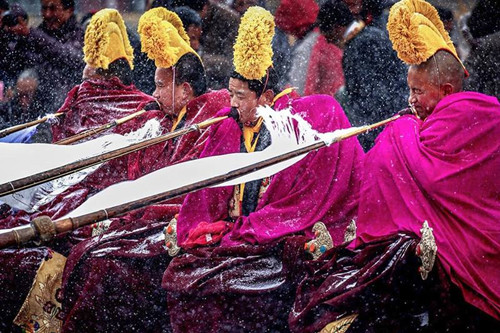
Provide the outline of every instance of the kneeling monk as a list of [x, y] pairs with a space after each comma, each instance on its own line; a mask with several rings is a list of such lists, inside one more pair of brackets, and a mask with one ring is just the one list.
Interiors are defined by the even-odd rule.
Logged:
[[348, 332], [367, 331], [420, 331], [440, 332], [471, 331], [498, 331], [500, 315], [500, 263], [498, 253], [500, 246], [500, 116], [500, 104], [496, 98], [473, 92], [462, 92], [465, 71], [436, 11], [430, 4], [420, 0], [402, 0], [391, 8], [388, 26], [390, 37], [399, 57], [410, 65], [408, 73], [409, 100], [418, 115], [402, 117], [388, 126], [379, 136], [373, 149], [366, 155], [362, 175], [358, 227], [359, 234], [354, 251], [342, 248], [326, 254], [300, 286], [294, 308], [290, 315], [291, 326], [295, 332], [318, 332], [326, 326], [330, 329], [353, 322]]
[[[190, 194], [186, 197], [177, 220], [177, 235], [179, 244], [186, 253], [173, 259], [163, 277], [163, 287], [167, 290], [168, 306], [172, 327], [175, 332], [240, 332], [288, 331], [287, 318], [293, 299], [297, 280], [302, 274], [302, 262], [308, 259], [303, 249], [304, 243], [312, 237], [312, 226], [321, 220], [332, 234], [336, 243], [342, 242], [345, 229], [357, 208], [357, 168], [363, 153], [355, 137], [329, 147], [309, 153], [304, 159], [271, 177], [234, 186], [206, 189]], [[251, 7], [242, 18], [234, 55], [235, 70], [229, 81], [232, 109], [221, 110], [221, 116], [237, 110], [238, 120], [229, 118], [212, 127], [201, 157], [243, 152], [250, 153], [264, 149], [272, 143], [265, 123], [256, 116], [256, 107], [266, 105], [276, 110], [291, 108], [293, 114], [299, 114], [318, 132], [330, 132], [350, 125], [339, 104], [330, 96], [315, 96], [293, 99], [285, 93], [279, 93], [277, 85], [278, 80], [272, 67], [270, 43], [274, 32], [273, 15], [259, 7]], [[262, 54], [270, 59], [258, 58]], [[266, 50], [257, 48], [269, 45]]]
[[[87, 332], [91, 331], [110, 332], [142, 331], [153, 332], [168, 330], [169, 323], [166, 311], [165, 292], [160, 288], [162, 275], [170, 260], [164, 245], [163, 230], [172, 217], [179, 212], [181, 200], [177, 199], [155, 205], [113, 220], [108, 230], [96, 229], [100, 235], [84, 241], [73, 248], [67, 262], [63, 277], [63, 309], [66, 314], [62, 332]], [[203, 121], [214, 116], [222, 108], [229, 105], [229, 93], [225, 90], [207, 91], [205, 70], [198, 56], [189, 45], [189, 39], [177, 15], [163, 8], [157, 8], [144, 13], [139, 22], [139, 30], [144, 50], [155, 62], [157, 67], [155, 75], [156, 90], [153, 94], [164, 113], [162, 124], [167, 132]], [[132, 154], [128, 160], [129, 178], [133, 179], [162, 167], [198, 157], [208, 135], [206, 131], [189, 133], [172, 141], [158, 144]]]

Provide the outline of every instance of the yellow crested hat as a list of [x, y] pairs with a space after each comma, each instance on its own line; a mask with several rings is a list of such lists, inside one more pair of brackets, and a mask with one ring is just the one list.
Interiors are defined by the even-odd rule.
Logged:
[[177, 14], [162, 7], [158, 7], [147, 11], [141, 16], [138, 26], [138, 32], [140, 35], [142, 47], [142, 51], [146, 53], [150, 59], [154, 60], [157, 67], [166, 68], [174, 66], [182, 56], [188, 53], [193, 53], [201, 60], [198, 54], [191, 48], [189, 38], [184, 29], [182, 22]]
[[394, 50], [396, 50], [399, 58], [406, 63], [412, 65], [417, 65], [426, 61], [438, 51], [443, 50], [447, 51], [453, 55], [462, 65], [467, 73], [445, 28], [436, 9], [430, 4], [422, 0], [401, 0], [392, 6], [389, 16], [387, 27]]
[[238, 35], [234, 47], [234, 56], [233, 60], [235, 71], [244, 77], [249, 80], [260, 80], [266, 75], [268, 68], [273, 65], [272, 58], [273, 54], [272, 47], [272, 40], [274, 35], [275, 27], [274, 18], [270, 12], [258, 6], [254, 6], [249, 8], [242, 17], [238, 32]]
[[133, 68], [133, 50], [130, 44], [123, 19], [118, 11], [114, 9], [103, 9], [92, 16], [91, 20], [85, 32], [84, 50], [84, 59], [87, 64], [93, 67], [98, 68], [108, 69], [109, 64], [118, 59], [123, 58], [127, 60], [132, 70]]

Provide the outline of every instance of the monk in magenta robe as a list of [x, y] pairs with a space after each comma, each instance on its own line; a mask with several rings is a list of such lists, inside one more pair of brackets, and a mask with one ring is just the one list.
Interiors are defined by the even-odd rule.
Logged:
[[[168, 223], [180, 210], [182, 197], [173, 200], [150, 206], [115, 219], [106, 231], [99, 236], [81, 242], [73, 248], [68, 258], [63, 277], [63, 308], [65, 315], [62, 332], [93, 331], [119, 332], [126, 331], [157, 331], [168, 330], [169, 322], [166, 312], [165, 292], [160, 288], [162, 276], [170, 260], [164, 245], [163, 232]], [[158, 68], [155, 77], [157, 86], [154, 95], [166, 114], [162, 124], [166, 131], [176, 128], [187, 127], [213, 117], [220, 110], [229, 105], [229, 95], [227, 90], [207, 91], [205, 73], [201, 63], [194, 54], [185, 54], [177, 63], [175, 72], [178, 77], [173, 81], [173, 70], [169, 68]], [[197, 158], [208, 136], [208, 130], [200, 132], [193, 132], [166, 143], [161, 143], [132, 154], [128, 160], [128, 168], [129, 180], [162, 167]], [[201, 82], [203, 93], [192, 97], [187, 104], [176, 107], [177, 99], [172, 106], [171, 92], [175, 81], [175, 89], [180, 89], [187, 83], [191, 89], [199, 89]], [[186, 77], [186, 71], [194, 72], [200, 73], [184, 82], [179, 82], [179, 78]], [[169, 114], [176, 114], [181, 116], [173, 117]]]
[[[363, 154], [357, 139], [349, 139], [338, 144], [309, 153], [305, 158], [268, 179], [252, 181], [243, 185], [206, 189], [187, 195], [177, 220], [177, 236], [179, 244], [186, 253], [174, 258], [164, 274], [162, 287], [167, 290], [168, 306], [172, 327], [175, 332], [196, 331], [220, 332], [227, 331], [287, 331], [286, 317], [293, 299], [294, 287], [302, 273], [302, 262], [309, 258], [303, 248], [305, 242], [313, 238], [312, 227], [318, 221], [324, 222], [337, 245], [343, 241], [345, 230], [357, 207], [358, 164]], [[272, 89], [274, 71], [270, 70], [269, 79], [250, 82], [235, 72], [229, 82], [233, 110], [237, 110], [239, 121], [229, 118], [211, 128], [210, 135], [202, 153], [202, 157], [232, 153], [264, 150], [271, 142], [268, 130], [255, 116], [257, 103], [271, 104], [277, 92]], [[339, 104], [330, 96], [311, 96], [297, 99], [281, 94], [274, 103], [275, 110], [291, 107], [293, 113], [299, 114], [319, 132], [330, 132], [350, 125]], [[221, 115], [231, 113], [229, 108], [221, 111]]]
[[[316, 332], [332, 322], [353, 314], [357, 315], [350, 329], [354, 332], [365, 331], [369, 327], [380, 331], [415, 330], [424, 327], [430, 331], [476, 331], [500, 329], [500, 265], [498, 254], [500, 246], [500, 183], [498, 175], [500, 171], [500, 104], [496, 98], [478, 93], [462, 91], [463, 67], [448, 51], [438, 51], [432, 58], [420, 65], [411, 66], [408, 73], [409, 101], [415, 108], [419, 117], [406, 116], [389, 125], [379, 136], [373, 149], [366, 155], [362, 175], [356, 249], [339, 248], [327, 254], [310, 269], [310, 273], [298, 289], [296, 303], [290, 315], [291, 326], [295, 332]], [[423, 232], [422, 225], [425, 220], [432, 229], [437, 249], [434, 268], [424, 282], [417, 273], [425, 268], [418, 257], [423, 257], [422, 244], [417, 245]]]
[[[147, 104], [154, 101], [153, 97], [146, 94], [137, 89], [132, 83], [124, 83], [119, 77], [115, 76], [107, 78], [94, 74], [93, 76], [86, 79], [79, 85], [73, 88], [68, 94], [64, 103], [57, 112], [64, 113], [60, 121], [52, 126], [53, 143], [89, 129], [93, 129], [143, 109]], [[117, 126], [111, 132], [124, 132], [121, 126]]]
[[[93, 73], [92, 77], [70, 91], [65, 102], [59, 111], [65, 113], [60, 123], [56, 123], [52, 129], [54, 142], [90, 128], [94, 128], [143, 109], [146, 105], [154, 107], [154, 98], [137, 90], [132, 83], [126, 84], [121, 81], [127, 82], [127, 75], [107, 77]], [[89, 196], [94, 194], [110, 185], [127, 179], [127, 163], [128, 156], [107, 162], [79, 183], [71, 187], [60, 194], [52, 201], [40, 208], [38, 213], [31, 214], [21, 211], [4, 219], [0, 222], [3, 228], [9, 228], [28, 223], [33, 218], [40, 215], [46, 215], [55, 219], [63, 216], [77, 207]], [[160, 110], [148, 112], [119, 126], [113, 128], [112, 133], [123, 134], [140, 129], [148, 119], [155, 118], [160, 119], [164, 118]], [[119, 59], [110, 65], [125, 67], [130, 71], [125, 60]]]
[[[131, 180], [171, 164], [186, 160], [197, 158], [207, 136], [206, 130], [202, 130], [180, 137], [173, 141], [164, 142], [106, 163], [80, 183], [71, 187], [59, 195], [51, 202], [40, 209], [41, 213], [29, 214], [22, 212], [3, 221], [6, 228], [28, 223], [33, 218], [40, 215], [47, 215], [54, 219], [61, 217], [76, 208], [90, 196], [115, 183], [125, 180]], [[196, 85], [188, 99], [181, 103], [174, 109], [171, 104], [173, 99], [163, 96], [164, 91], [172, 92], [172, 72], [164, 69], [171, 76], [164, 78], [166, 86], [156, 90], [154, 100], [158, 101], [162, 110], [152, 110], [116, 128], [115, 133], [122, 134], [141, 128], [147, 120], [154, 118], [158, 119], [165, 134], [176, 129], [192, 125], [212, 117], [221, 109], [229, 104], [229, 95], [227, 90], [215, 91], [206, 91], [205, 74], [201, 62], [191, 54], [187, 54], [177, 62], [177, 73], [181, 79], [176, 78], [176, 85], [180, 87], [186, 83]], [[116, 231], [126, 239], [136, 237], [136, 243], [149, 242], [149, 234], [161, 234], [166, 223], [162, 218], [159, 223], [153, 223], [156, 218], [167, 216], [173, 217], [179, 211], [182, 200], [178, 200], [150, 207], [115, 220], [109, 233]], [[124, 241], [119, 237], [102, 238], [92, 237], [97, 231], [104, 232], [92, 226], [87, 226], [68, 234], [59, 236], [50, 244], [52, 248], [65, 255], [71, 252], [68, 262], [68, 272], [72, 271], [73, 265], [77, 265], [86, 252], [98, 247], [113, 246]], [[151, 300], [163, 299], [155, 296], [153, 289], [160, 285], [162, 274], [166, 267], [162, 242], [158, 241], [152, 248], [150, 255], [152, 259], [142, 264], [145, 271], [152, 267], [157, 267], [157, 273], [150, 280], [146, 271], [139, 281], [143, 286], [150, 285]], [[153, 301], [144, 301], [137, 309], [137, 316], [129, 321], [147, 328], [145, 322], [155, 315], [146, 311]], [[86, 85], [86, 94], [82, 96], [89, 110], [94, 100], [90, 94], [89, 85]], [[128, 247], [124, 246], [116, 253], [123, 253], [122, 261], [129, 262], [130, 255]], [[139, 269], [134, 260], [130, 260], [134, 263], [127, 272], [122, 266], [121, 273], [132, 277], [134, 269]], [[184, 72], [179, 68], [185, 68], [200, 73], [192, 76], [186, 81]], [[110, 105], [103, 102], [107, 99], [102, 97], [101, 112]], [[116, 273], [115, 280], [126, 284], [127, 278], [122, 279]], [[158, 322], [150, 321], [151, 327], [162, 327]], [[72, 314], [85, 307], [78, 303]], [[82, 111], [83, 100], [78, 98], [77, 104]], [[123, 93], [122, 101], [133, 93]], [[89, 259], [85, 265], [95, 265], [94, 261]], [[112, 100], [114, 95], [118, 103], [118, 93], [109, 95]], [[122, 106], [138, 105], [130, 101]], [[142, 320], [137, 320], [141, 313], [146, 313]], [[101, 82], [101, 86], [107, 85], [105, 80], [97, 81], [92, 82]], [[81, 242], [85, 243], [78, 247], [72, 247]], [[88, 283], [84, 281], [76, 290]], [[78, 296], [86, 297], [90, 292]], [[106, 324], [113, 324], [115, 320], [111, 320]], [[125, 326], [127, 321], [122, 318], [122, 322]], [[114, 325], [115, 329], [124, 326]], [[117, 110], [116, 103], [112, 110]], [[73, 325], [70, 319], [68, 326]], [[186, 109], [184, 113], [180, 113], [182, 109]], [[83, 130], [80, 126], [77, 131]]]

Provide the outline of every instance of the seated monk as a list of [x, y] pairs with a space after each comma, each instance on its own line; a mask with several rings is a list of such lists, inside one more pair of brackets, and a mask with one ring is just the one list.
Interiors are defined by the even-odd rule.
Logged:
[[[87, 69], [94, 68], [94, 76], [72, 90], [60, 111], [65, 113], [61, 122], [53, 126], [53, 137], [55, 141], [139, 110], [155, 99], [136, 89], [129, 80], [133, 64], [132, 52], [121, 16], [116, 10], [106, 9], [95, 14], [93, 22], [87, 27], [84, 50]], [[56, 330], [61, 326], [60, 304], [55, 298], [55, 290], [59, 289], [65, 257], [48, 248], [43, 247], [28, 249], [9, 249], [0, 251], [0, 287], [3, 291], [0, 296], [0, 302], [5, 305], [5, 311], [0, 311], [0, 331], [7, 332], [21, 330], [12, 323], [17, 314], [16, 324], [28, 330], [33, 330], [41, 325], [48, 331]], [[22, 211], [9, 210], [0, 222], [0, 228], [4, 229], [30, 223], [31, 219], [41, 214], [55, 218], [60, 217], [80, 205], [95, 188], [99, 189], [100, 184], [111, 179], [111, 176], [103, 177], [101, 171], [97, 171], [94, 180], [88, 180], [88, 185], [78, 184], [61, 194], [48, 204], [40, 208], [40, 212], [32, 214]], [[56, 240], [49, 245], [66, 255], [74, 240], [72, 235]], [[108, 38], [103, 38], [103, 33], [97, 38], [97, 26], [107, 26]], [[31, 312], [33, 299], [44, 299], [43, 303]], [[36, 285], [44, 285], [46, 294], [41, 295], [36, 289]], [[53, 272], [53, 262], [63, 263], [58, 267], [61, 272]], [[96, 176], [100, 173], [100, 181]]]
[[465, 71], [435, 9], [422, 0], [403, 0], [393, 6], [390, 13], [388, 27], [391, 40], [401, 59], [410, 65], [407, 78], [410, 91], [409, 103], [415, 108], [417, 114], [402, 117], [391, 124], [380, 134], [373, 149], [366, 155], [362, 174], [357, 238], [354, 249], [343, 247], [329, 251], [308, 269], [309, 275], [301, 282], [290, 318], [290, 325], [293, 332], [329, 332], [343, 325], [347, 332], [423, 332], [500, 331], [500, 264], [498, 254], [500, 246], [500, 181], [498, 176], [500, 163], [500, 104], [496, 98], [478, 93], [462, 91]]
[[[301, 264], [309, 258], [303, 248], [306, 241], [311, 239], [313, 225], [321, 220], [332, 234], [335, 244], [342, 242], [345, 229], [357, 208], [357, 168], [363, 153], [357, 139], [353, 138], [310, 153], [300, 161], [273, 176], [239, 185], [205, 189], [187, 195], [177, 219], [177, 235], [179, 244], [185, 253], [173, 259], [163, 277], [162, 287], [166, 289], [171, 323], [174, 332], [287, 332], [287, 314], [292, 304], [296, 284], [303, 273]], [[221, 110], [221, 116], [236, 112], [239, 120], [228, 118], [212, 127], [201, 157], [243, 152], [248, 153], [262, 150], [271, 144], [270, 133], [264, 122], [255, 114], [258, 106], [273, 106], [275, 110], [291, 108], [293, 114], [300, 114], [318, 133], [351, 127], [340, 106], [332, 97], [324, 95], [293, 99], [285, 93], [279, 93], [277, 85], [278, 80], [270, 59], [260, 58], [258, 54], [271, 55], [270, 49], [258, 50], [246, 50], [245, 45], [266, 45], [270, 45], [274, 28], [273, 15], [259, 7], [251, 7], [242, 18], [234, 55], [235, 69], [229, 81], [232, 108]], [[169, 235], [172, 230], [166, 229], [166, 239], [172, 239]], [[248, 63], [265, 65], [259, 66], [244, 67]], [[166, 246], [172, 248], [173, 244], [168, 242]]]
[[[61, 120], [52, 126], [53, 140], [55, 142], [85, 130], [94, 128], [140, 110], [150, 103], [156, 104], [153, 97], [147, 95], [136, 89], [131, 80], [133, 65], [133, 56], [123, 20], [119, 12], [113, 9], [103, 9], [94, 15], [86, 30], [84, 50], [86, 66], [84, 73], [84, 82], [70, 92], [64, 104], [58, 111], [64, 113]], [[53, 218], [61, 217], [78, 206], [89, 196], [114, 183], [127, 179], [127, 160], [123, 158], [105, 164], [84, 180], [58, 196], [51, 202], [37, 210]], [[158, 112], [151, 111], [144, 115], [112, 129], [114, 133], [123, 134], [141, 128], [146, 120], [153, 117], [159, 117]], [[10, 211], [13, 215], [1, 221], [1, 226], [7, 228], [27, 223], [34, 217], [41, 214], [28, 214], [22, 211], [17, 213]], [[105, 33], [102, 28], [106, 27]], [[102, 37], [107, 34], [107, 38]]]
[[[229, 95], [227, 91], [207, 91], [204, 69], [197, 55], [187, 51], [184, 55], [180, 54], [175, 63], [175, 80], [172, 74], [173, 70], [170, 64], [158, 69], [156, 79], [158, 87], [154, 95], [160, 106], [160, 110], [152, 110], [117, 129], [119, 133], [125, 132], [123, 126], [131, 130], [141, 127], [147, 119], [158, 118], [165, 133], [203, 121], [211, 117], [219, 110], [229, 104]], [[43, 212], [30, 215], [21, 211], [12, 219], [5, 219], [4, 227], [28, 223], [33, 216], [48, 215], [56, 219], [77, 207], [89, 196], [109, 185], [125, 179], [133, 179], [169, 164], [184, 160], [196, 158], [207, 135], [201, 131], [182, 136], [173, 141], [159, 144], [146, 149], [146, 153], [140, 151], [118, 159], [124, 165], [123, 172], [117, 173], [118, 168], [107, 168], [108, 163], [89, 176], [89, 178], [58, 195], [54, 201], [40, 209]], [[0, 254], [3, 269], [0, 269], [0, 286], [9, 291], [3, 294], [3, 299], [11, 305], [8, 312], [0, 313], [3, 322], [11, 328], [13, 318], [19, 310], [29, 289], [11, 288], [16, 275], [32, 281], [37, 270], [28, 271], [23, 264], [13, 270], [11, 263], [12, 253], [4, 249]], [[100, 227], [85, 227], [74, 232], [58, 237], [49, 245], [66, 256], [73, 245], [104, 229]], [[158, 205], [142, 212], [146, 217], [172, 210], [172, 214], [177, 213], [179, 209], [179, 203], [164, 205]], [[42, 263], [48, 260], [43, 260], [45, 253], [43, 249], [22, 250], [15, 254], [29, 259], [33, 262], [38, 259]], [[45, 310], [57, 309], [56, 324], [61, 326], [62, 312], [60, 312], [60, 304], [55, 299], [49, 304], [59, 304], [41, 310], [39, 315], [51, 315]], [[150, 284], [159, 286], [165, 265], [159, 265], [156, 280]], [[117, 227], [121, 227], [122, 222], [135, 220], [131, 215], [117, 221]], [[109, 321], [117, 330], [127, 330], [113, 321]], [[59, 285], [63, 267], [59, 267], [61, 271], [57, 273]], [[137, 320], [137, 325], [141, 325], [144, 329], [148, 326]], [[172, 99], [171, 93], [174, 89], [176, 98]], [[82, 252], [75, 248], [76, 256]], [[147, 225], [145, 221], [141, 220], [143, 224], [137, 228]], [[156, 227], [161, 232], [163, 224]], [[103, 16], [95, 14], [95, 20]], [[130, 225], [131, 234], [135, 227]], [[151, 233], [154, 233], [154, 226], [151, 226]], [[50, 288], [53, 292], [59, 287]], [[131, 105], [132, 101], [123, 105]], [[134, 217], [141, 216], [137, 212]], [[164, 301], [159, 305], [164, 307]], [[123, 323], [127, 322], [122, 316]], [[92, 102], [89, 96], [88, 103]], [[133, 128], [128, 125], [133, 123]], [[145, 307], [150, 303], [145, 302]], [[133, 318], [132, 323], [138, 318]], [[152, 267], [157, 266], [153, 262]], [[51, 257], [56, 257], [55, 253]]]
[[[156, 332], [165, 330], [169, 327], [164, 290], [160, 288], [162, 276], [170, 260], [164, 245], [163, 229], [179, 210], [182, 197], [167, 202], [151, 206], [113, 220], [107, 231], [100, 230], [101, 235], [83, 241], [73, 248], [68, 258], [63, 277], [62, 303], [65, 317], [61, 332], [116, 332], [133, 331]], [[166, 115], [164, 121], [166, 130], [189, 126], [212, 117], [221, 109], [229, 105], [229, 94], [227, 90], [207, 91], [205, 70], [198, 56], [191, 48], [179, 18], [176, 14], [163, 8], [156, 8], [144, 13], [139, 22], [139, 29], [144, 51], [155, 61], [157, 68], [155, 75], [156, 90], [153, 94]], [[200, 153], [209, 132], [203, 131], [190, 133], [174, 140], [173, 144], [161, 143], [131, 155], [128, 161], [130, 179], [165, 166], [196, 158]], [[169, 56], [175, 47], [183, 50], [172, 60]], [[158, 40], [164, 41], [167, 47], [159, 48], [156, 44]]]

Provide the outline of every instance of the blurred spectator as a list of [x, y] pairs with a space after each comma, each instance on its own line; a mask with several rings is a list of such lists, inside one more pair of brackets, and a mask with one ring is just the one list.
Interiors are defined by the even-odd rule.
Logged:
[[205, 65], [209, 87], [212, 89], [222, 89], [226, 87], [232, 72], [232, 52], [228, 52], [232, 49], [236, 39], [240, 19], [240, 15], [234, 10], [228, 6], [214, 1], [205, 1], [205, 5], [202, 10], [200, 15], [202, 19], [202, 28], [203, 32], [202, 39], [203, 51], [202, 58]]
[[319, 35], [319, 31], [313, 29], [319, 11], [319, 7], [314, 0], [282, 0], [276, 11], [275, 20], [277, 27], [286, 33], [292, 36], [296, 40], [291, 53], [291, 60], [288, 75], [288, 82], [291, 86], [296, 87], [299, 94], [303, 96], [306, 82], [306, 74], [309, 67], [309, 62], [312, 50], [317, 41]]
[[82, 46], [83, 48], [83, 30], [78, 23], [74, 14], [74, 7], [75, 5], [73, 0], [41, 0], [41, 12], [43, 20], [38, 29], [32, 29], [27, 39], [34, 41], [35, 49], [42, 55], [41, 63], [37, 67], [40, 77], [41, 91], [45, 97], [44, 104], [46, 112], [55, 112], [63, 102], [67, 92], [80, 81], [80, 75], [84, 67]]
[[148, 10], [152, 8], [163, 7], [167, 9], [172, 10], [174, 7], [174, 0], [154, 0], [150, 2], [148, 0], [149, 4], [146, 7], [147, 11]]
[[383, 31], [388, 35], [387, 27], [386, 29], [389, 13], [390, 7], [398, 0], [362, 0], [362, 9], [361, 13], [358, 17], [358, 19], [362, 19], [365, 23], [367, 25], [373, 26], [378, 28]]
[[291, 65], [291, 47], [289, 42], [288, 37], [282, 30], [276, 27], [275, 32], [272, 43], [273, 53], [273, 66], [279, 78], [278, 87], [284, 87], [288, 82], [288, 75]]
[[[0, 65], [0, 102], [4, 100], [4, 96], [5, 82], [4, 84], [5, 78], [5, 74], [2, 67]], [[3, 13], [9, 10], [9, 5], [7, 1], [5, 0], [0, 0], [0, 27], [2, 27], [2, 19]], [[1, 28], [0, 29], [0, 45], [6, 45], [4, 39], [2, 38], [3, 32]]]
[[[385, 119], [406, 106], [407, 102], [406, 66], [398, 59], [386, 32], [373, 25], [364, 25], [354, 21], [346, 25], [344, 21], [338, 20], [347, 29], [344, 35], [345, 48], [342, 61], [345, 81], [345, 90], [339, 98], [353, 126], [359, 126], [376, 122]], [[377, 135], [380, 131], [374, 130], [358, 137], [365, 151], [371, 148]], [[344, 2], [337, 0], [327, 0], [324, 6], [339, 7], [331, 12], [338, 13], [346, 12], [348, 8]], [[382, 10], [375, 11], [379, 16], [373, 16], [371, 22], [378, 22]]]
[[438, 12], [440, 18], [444, 25], [445, 30], [447, 31], [456, 48], [457, 53], [460, 59], [465, 59], [464, 54], [463, 47], [461, 46], [464, 42], [462, 37], [459, 32], [456, 26], [453, 13], [450, 9], [442, 7], [434, 6]]
[[364, 19], [363, 14], [363, 6], [366, 1], [362, 0], [343, 0], [343, 2], [347, 5], [349, 10], [354, 18], [358, 20], [360, 19]]
[[256, 0], [234, 0], [232, 6], [240, 15], [243, 15], [249, 7], [255, 6], [259, 6], [264, 7], [265, 5], [262, 1]]
[[28, 16], [25, 10], [18, 4], [13, 4], [9, 11], [5, 11], [2, 15], [2, 28], [0, 31], [0, 40], [2, 47], [0, 50], [0, 70], [4, 83], [7, 88], [14, 86], [20, 73], [25, 69], [32, 67], [36, 64], [36, 55], [34, 50], [29, 43], [29, 41], [15, 33], [24, 34], [29, 33], [28, 20]]
[[4, 12], [9, 10], [9, 3], [5, 0], [0, 0], [0, 17]]
[[467, 59], [465, 65], [470, 75], [465, 84], [465, 89], [479, 92], [500, 98], [500, 71], [499, 67], [500, 59], [500, 22], [498, 18], [500, 17], [500, 0], [479, 0], [467, 21], [470, 34], [469, 41], [471, 45], [471, 50]]
[[450, 34], [454, 27], [454, 19], [452, 11], [446, 8], [437, 6], [435, 7], [438, 12], [440, 18], [443, 23], [445, 30]]
[[[21, 73], [15, 85], [13, 97], [10, 101], [0, 104], [0, 128], [4, 128], [24, 123], [38, 119], [42, 114], [43, 112], [36, 101], [36, 97], [39, 91], [39, 81], [38, 76], [33, 69], [27, 69]], [[46, 139], [44, 142], [48, 142]]]
[[198, 13], [192, 9], [186, 6], [182, 6], [174, 8], [174, 12], [178, 15], [182, 22], [185, 30], [190, 39], [190, 45], [196, 52], [201, 53], [200, 45], [200, 41], [202, 33], [202, 24], [201, 19]]
[[39, 100], [45, 112], [54, 112], [62, 103], [67, 92], [79, 81], [81, 72], [83, 68], [83, 54], [82, 50], [83, 38], [83, 32], [74, 15], [74, 0], [41, 0], [41, 12], [43, 20], [38, 28], [30, 28], [21, 20], [14, 21], [15, 25], [3, 27], [17, 43], [13, 53], [7, 54], [7, 64], [12, 60], [24, 59], [34, 65], [38, 73], [40, 84]]
[[321, 94], [325, 94], [334, 96], [338, 89], [344, 85], [344, 79], [342, 65], [342, 51], [339, 47], [344, 31], [342, 27], [353, 21], [352, 16], [349, 11], [342, 13], [332, 13], [331, 10], [338, 10], [334, 7], [322, 5], [318, 13], [317, 22], [320, 32], [311, 54], [307, 72], [304, 95]]
[[478, 1], [472, 11], [467, 23], [469, 28], [470, 32], [475, 39], [478, 39], [494, 33], [500, 30], [500, 0], [478, 0]]
[[310, 0], [303, 1], [299, 0], [281, 0], [275, 14], [275, 22], [277, 27], [286, 33], [292, 36], [296, 39], [302, 39], [307, 33], [311, 31], [318, 15], [319, 7], [315, 0]]

